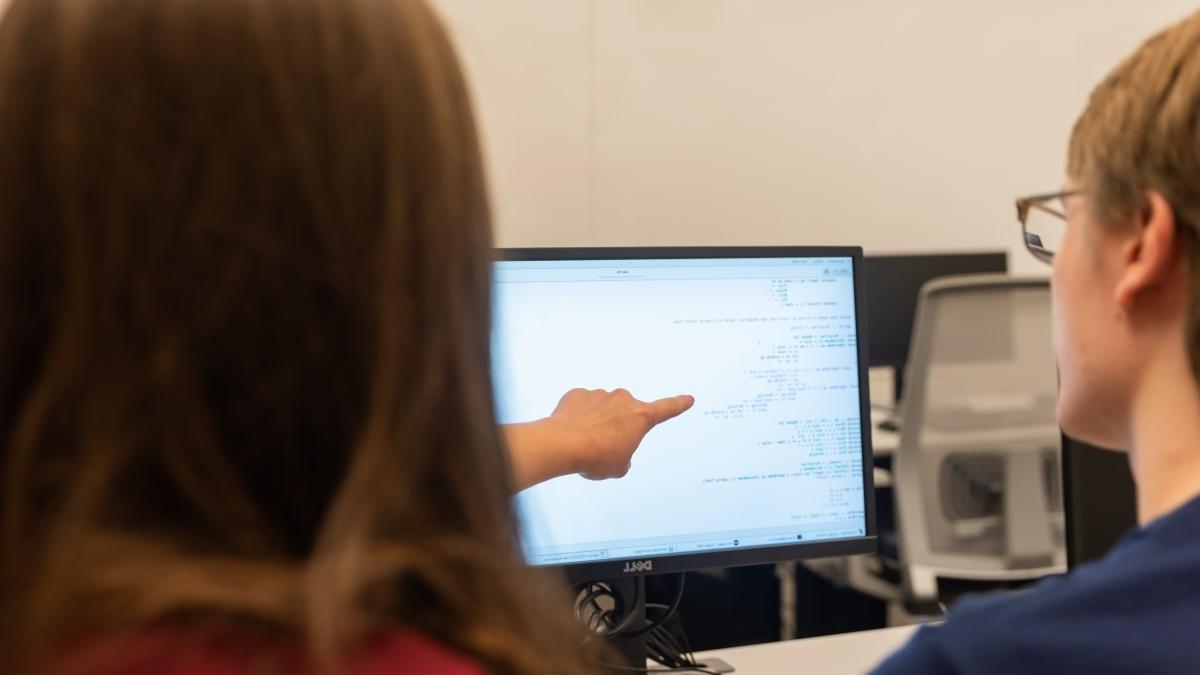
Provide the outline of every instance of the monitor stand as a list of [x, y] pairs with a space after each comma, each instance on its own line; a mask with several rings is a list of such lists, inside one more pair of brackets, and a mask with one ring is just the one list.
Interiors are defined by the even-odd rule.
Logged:
[[[647, 622], [645, 606], [645, 578], [641, 576], [631, 576], [606, 582], [612, 591], [614, 599], [620, 610], [614, 621], [620, 623], [626, 620], [631, 612], [636, 614], [625, 633], [638, 632], [645, 627]], [[614, 636], [606, 640], [612, 649], [606, 660], [617, 660], [604, 672], [629, 674], [632, 669], [645, 669], [647, 662], [646, 635], [642, 634], [632, 637], [622, 635]]]
[[[632, 576], [604, 582], [609, 586], [619, 611], [614, 620], [619, 624], [624, 622], [632, 613], [636, 614], [621, 635], [610, 637], [606, 641], [610, 649], [606, 657], [606, 667], [602, 667], [602, 672], [613, 675], [648, 671], [648, 659], [645, 633], [640, 632], [647, 626], [645, 576]], [[729, 673], [736, 672], [733, 667], [718, 659], [698, 661], [697, 666], [703, 670], [697, 672]]]

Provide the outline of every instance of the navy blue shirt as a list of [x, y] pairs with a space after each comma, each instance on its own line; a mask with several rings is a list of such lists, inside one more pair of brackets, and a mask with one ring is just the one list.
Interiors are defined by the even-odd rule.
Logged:
[[1105, 558], [1073, 570], [1070, 574], [1041, 581], [1030, 591], [1016, 595], [993, 595], [963, 600], [954, 607], [942, 625], [922, 627], [910, 642], [873, 671], [880, 675], [919, 673], [923, 675], [957, 674], [1108, 673], [1200, 673], [1200, 497], [1144, 527], [1127, 533]]

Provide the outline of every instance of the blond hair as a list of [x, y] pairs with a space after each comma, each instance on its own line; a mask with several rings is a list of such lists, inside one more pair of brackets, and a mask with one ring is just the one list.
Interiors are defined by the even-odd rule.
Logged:
[[1146, 208], [1145, 190], [1160, 192], [1174, 210], [1177, 222], [1187, 244], [1191, 276], [1191, 296], [1188, 326], [1188, 343], [1194, 376], [1200, 381], [1200, 252], [1197, 226], [1200, 222], [1200, 13], [1196, 13], [1150, 38], [1119, 65], [1092, 92], [1088, 105], [1074, 126], [1068, 153], [1068, 173], [1087, 194], [1090, 208], [1100, 223], [1110, 226], [1133, 216]]

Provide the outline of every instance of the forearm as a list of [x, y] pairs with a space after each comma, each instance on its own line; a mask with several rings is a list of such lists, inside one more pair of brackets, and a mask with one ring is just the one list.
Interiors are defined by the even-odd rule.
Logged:
[[564, 442], [562, 434], [550, 418], [532, 422], [502, 426], [508, 449], [516, 492], [553, 478], [577, 472], [577, 468], [571, 465], [572, 454]]

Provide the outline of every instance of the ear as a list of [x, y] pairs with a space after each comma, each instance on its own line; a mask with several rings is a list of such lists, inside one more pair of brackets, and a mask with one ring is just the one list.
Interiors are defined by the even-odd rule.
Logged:
[[1128, 312], [1133, 308], [1139, 296], [1168, 282], [1180, 258], [1180, 247], [1183, 243], [1177, 229], [1174, 210], [1161, 194], [1150, 189], [1146, 193], [1146, 207], [1134, 219], [1135, 231], [1124, 247], [1123, 268], [1115, 288], [1116, 300], [1121, 308]]

